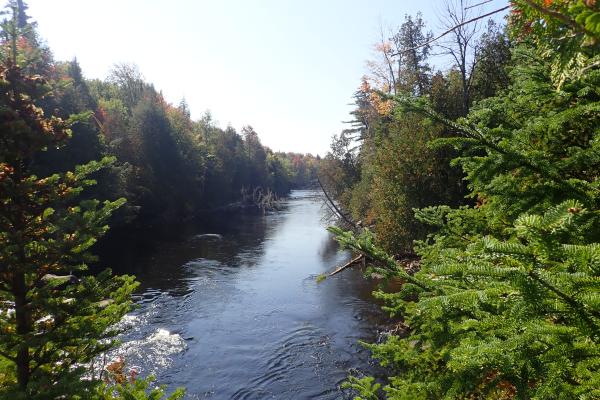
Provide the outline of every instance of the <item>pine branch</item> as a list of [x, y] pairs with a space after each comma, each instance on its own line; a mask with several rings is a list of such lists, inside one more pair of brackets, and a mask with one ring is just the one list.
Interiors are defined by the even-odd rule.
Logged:
[[487, 139], [481, 131], [477, 127], [464, 125], [448, 119], [428, 106], [417, 104], [399, 96], [389, 96], [379, 92], [381, 97], [392, 99], [398, 103], [415, 111], [422, 113], [436, 121], [441, 123], [461, 133], [466, 137], [477, 141], [483, 145], [505, 156], [510, 156], [519, 162], [524, 167], [543, 176], [544, 176], [562, 186], [568, 191], [581, 194], [581, 190], [566, 181], [563, 176], [556, 172], [534, 164], [521, 154], [514, 151], [509, 151], [499, 146], [495, 143]]
[[597, 335], [600, 331], [600, 329], [597, 323], [594, 322], [590, 317], [600, 318], [600, 313], [590, 309], [585, 305], [580, 303], [545, 280], [535, 273], [535, 271], [530, 271], [527, 275], [544, 287], [549, 290], [555, 294], [566, 303], [570, 306], [576, 311], [578, 311], [582, 318], [593, 330]]
[[16, 361], [16, 357], [9, 355], [9, 354], [2, 351], [0, 351], [0, 356], [1, 356], [9, 360], [14, 362]]

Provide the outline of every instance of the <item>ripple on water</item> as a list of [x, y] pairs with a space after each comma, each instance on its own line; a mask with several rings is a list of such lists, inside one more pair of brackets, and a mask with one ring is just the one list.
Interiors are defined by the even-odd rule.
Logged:
[[265, 348], [260, 358], [263, 362], [259, 369], [260, 373], [235, 392], [230, 398], [237, 400], [270, 398], [276, 393], [289, 392], [293, 391], [293, 385], [298, 383], [298, 376], [303, 376], [309, 379], [314, 379], [319, 377], [327, 366], [323, 365], [328, 357], [323, 355], [330, 353], [330, 337], [320, 329], [310, 324], [306, 324], [291, 330], [280, 339], [274, 343], [273, 347]]
[[139, 308], [123, 319], [121, 326], [128, 329], [119, 337], [124, 343], [110, 354], [125, 356], [128, 367], [143, 366], [142, 375], [154, 374], [171, 389], [184, 385], [188, 391], [187, 399], [312, 399], [327, 400], [352, 398], [338, 387], [353, 369], [371, 371], [367, 351], [355, 343], [368, 337], [366, 329], [371, 308], [364, 305], [362, 278], [359, 271], [350, 270], [320, 284], [316, 282], [318, 276], [347, 261], [348, 254], [335, 252], [338, 248], [326, 242], [322, 247], [314, 235], [321, 235], [324, 241], [330, 240], [322, 228], [320, 207], [313, 192], [294, 192], [296, 199], [289, 201], [287, 211], [274, 215], [250, 217], [236, 220], [232, 230], [222, 229], [226, 236], [220, 240], [211, 235], [186, 240], [180, 247], [166, 248], [157, 254], [161, 265], [140, 278], [145, 289], [135, 297]]
[[227, 276], [237, 272], [238, 268], [234, 266], [228, 265], [215, 260], [199, 258], [188, 262], [183, 266], [188, 272], [192, 274], [192, 277], [188, 277], [189, 280], [194, 280], [202, 281], [206, 283], [211, 279], [225, 279]]

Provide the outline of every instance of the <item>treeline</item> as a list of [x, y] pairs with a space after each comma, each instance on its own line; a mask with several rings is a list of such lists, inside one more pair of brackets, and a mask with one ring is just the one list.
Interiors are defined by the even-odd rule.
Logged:
[[[423, 239], [430, 229], [415, 218], [413, 208], [444, 204], [454, 206], [466, 203], [464, 198], [467, 193], [461, 169], [449, 164], [458, 153], [450, 148], [434, 148], [429, 145], [433, 140], [455, 136], [456, 129], [415, 110], [398, 107], [392, 96], [416, 97], [428, 102], [433, 111], [450, 120], [466, 116], [474, 103], [491, 96], [508, 86], [506, 67], [510, 60], [509, 41], [503, 27], [491, 20], [483, 27], [467, 25], [455, 30], [437, 53], [444, 52], [446, 60], [460, 61], [447, 70], [434, 71], [430, 63], [432, 33], [427, 32], [422, 15], [407, 16], [399, 28], [374, 47], [379, 59], [368, 61], [370, 74], [364, 77], [355, 97], [356, 108], [352, 114], [351, 126], [336, 136], [321, 168], [321, 175], [326, 187], [339, 202], [350, 218], [374, 229], [380, 245], [393, 254], [411, 253], [414, 239]], [[480, 28], [484, 30], [483, 35], [475, 35]], [[461, 9], [450, 9], [453, 14]]]
[[98, 261], [90, 250], [108, 230], [108, 225], [132, 228], [178, 221], [225, 204], [262, 195], [273, 197], [287, 194], [291, 188], [314, 185], [319, 158], [295, 153], [276, 153], [261, 144], [256, 132], [248, 125], [239, 133], [232, 128], [220, 129], [207, 114], [198, 121], [191, 120], [187, 104], [171, 105], [130, 65], [117, 65], [107, 80], [86, 80], [77, 62], [58, 62], [43, 44], [26, 14], [27, 7], [23, 0], [9, 0], [0, 25], [0, 398], [13, 400], [50, 399], [181, 399], [185, 393], [180, 388], [167, 397], [164, 388], [152, 384], [153, 377], [140, 378], [120, 360], [106, 360], [103, 356], [117, 344], [118, 323], [132, 308], [131, 295], [138, 285], [133, 276], [111, 274], [110, 270], [90, 274], [88, 264]]
[[330, 227], [342, 245], [366, 257], [371, 272], [401, 284], [397, 291], [376, 291], [397, 323], [381, 343], [368, 346], [390, 375], [383, 383], [371, 377], [351, 377], [347, 384], [366, 399], [600, 399], [600, 23], [600, 6], [594, 1], [554, 1], [514, 0], [511, 4], [506, 28], [490, 23], [479, 38], [473, 12], [479, 6], [460, 1], [447, 3], [448, 34], [435, 43], [436, 52], [445, 52], [456, 62], [450, 70], [433, 73], [427, 61], [432, 38], [420, 16], [407, 17], [397, 32], [378, 46], [383, 61], [371, 63], [372, 71], [356, 94], [355, 124], [336, 138], [320, 172], [330, 193], [338, 200], [343, 217], [356, 227], [350, 231]]
[[189, 108], [184, 100], [177, 106], [167, 103], [151, 84], [145, 82], [137, 69], [129, 65], [117, 65], [106, 80], [85, 80], [76, 61], [65, 63], [55, 62], [50, 65], [53, 72], [52, 78], [58, 89], [52, 104], [47, 104], [47, 110], [59, 109], [62, 117], [91, 110], [90, 118], [72, 126], [72, 139], [61, 149], [51, 149], [38, 159], [40, 169], [54, 169], [59, 164], [62, 170], [70, 170], [75, 166], [106, 155], [115, 156], [118, 162], [100, 178], [95, 197], [109, 193], [116, 198], [124, 197], [129, 200], [116, 223], [153, 223], [179, 220], [202, 210], [207, 210], [242, 199], [244, 195], [258, 190], [284, 197], [291, 189], [309, 185], [313, 181], [318, 159], [310, 155], [274, 152], [261, 143], [258, 135], [250, 125], [237, 132], [232, 126], [222, 129], [215, 125], [208, 112], [198, 121], [191, 120]]
[[118, 227], [126, 224], [143, 225], [178, 221], [202, 210], [208, 210], [247, 198], [249, 193], [271, 193], [277, 196], [285, 196], [291, 189], [314, 185], [318, 156], [290, 153], [274, 152], [262, 144], [256, 131], [250, 126], [244, 126], [240, 133], [231, 127], [223, 129], [216, 125], [207, 111], [199, 120], [191, 120], [189, 108], [184, 99], [177, 105], [168, 103], [152, 84], [145, 81], [135, 66], [123, 64], [116, 65], [106, 80], [85, 79], [77, 60], [68, 62], [54, 61], [50, 49], [44, 46], [25, 13], [22, 29], [27, 31], [19, 42], [19, 50], [23, 52], [28, 74], [37, 74], [50, 82], [53, 88], [53, 96], [43, 100], [40, 105], [45, 112], [66, 119], [71, 115], [85, 113], [71, 127], [71, 138], [65, 145], [58, 148], [49, 148], [35, 157], [33, 170], [43, 176], [57, 171], [64, 172], [82, 164], [108, 156], [116, 156], [116, 163], [96, 177], [99, 185], [86, 195], [97, 198], [127, 198], [127, 205], [120, 210], [111, 224]]

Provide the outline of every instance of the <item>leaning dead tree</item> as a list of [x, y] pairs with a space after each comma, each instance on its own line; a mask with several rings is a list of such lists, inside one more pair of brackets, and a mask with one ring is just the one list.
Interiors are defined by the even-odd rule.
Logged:
[[358, 228], [356, 224], [339, 208], [335, 202], [328, 193], [317, 174], [317, 181], [326, 199], [328, 207], [330, 207], [338, 217], [342, 219], [348, 224], [354, 228]]

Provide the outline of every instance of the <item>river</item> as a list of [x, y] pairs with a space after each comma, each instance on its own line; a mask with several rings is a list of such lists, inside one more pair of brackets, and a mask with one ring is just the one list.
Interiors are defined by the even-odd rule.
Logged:
[[348, 374], [372, 373], [374, 367], [367, 351], [358, 344], [359, 340], [374, 341], [377, 336], [376, 328], [382, 319], [380, 308], [371, 297], [372, 284], [363, 278], [361, 272], [350, 269], [320, 283], [315, 280], [319, 274], [332, 270], [349, 259], [349, 254], [340, 251], [325, 228], [321, 199], [316, 191], [294, 191], [285, 203], [282, 211], [265, 215], [239, 215], [182, 225], [175, 240], [163, 242], [134, 257], [123, 257], [126, 261], [115, 267], [116, 271], [136, 274], [141, 286], [134, 298], [139, 307], [123, 320], [127, 331], [121, 338], [124, 343], [113, 353], [124, 356], [129, 366], [135, 366], [145, 375], [152, 373], [171, 389], [183, 385], [189, 399], [331, 399], [349, 398], [350, 394], [339, 389]]

